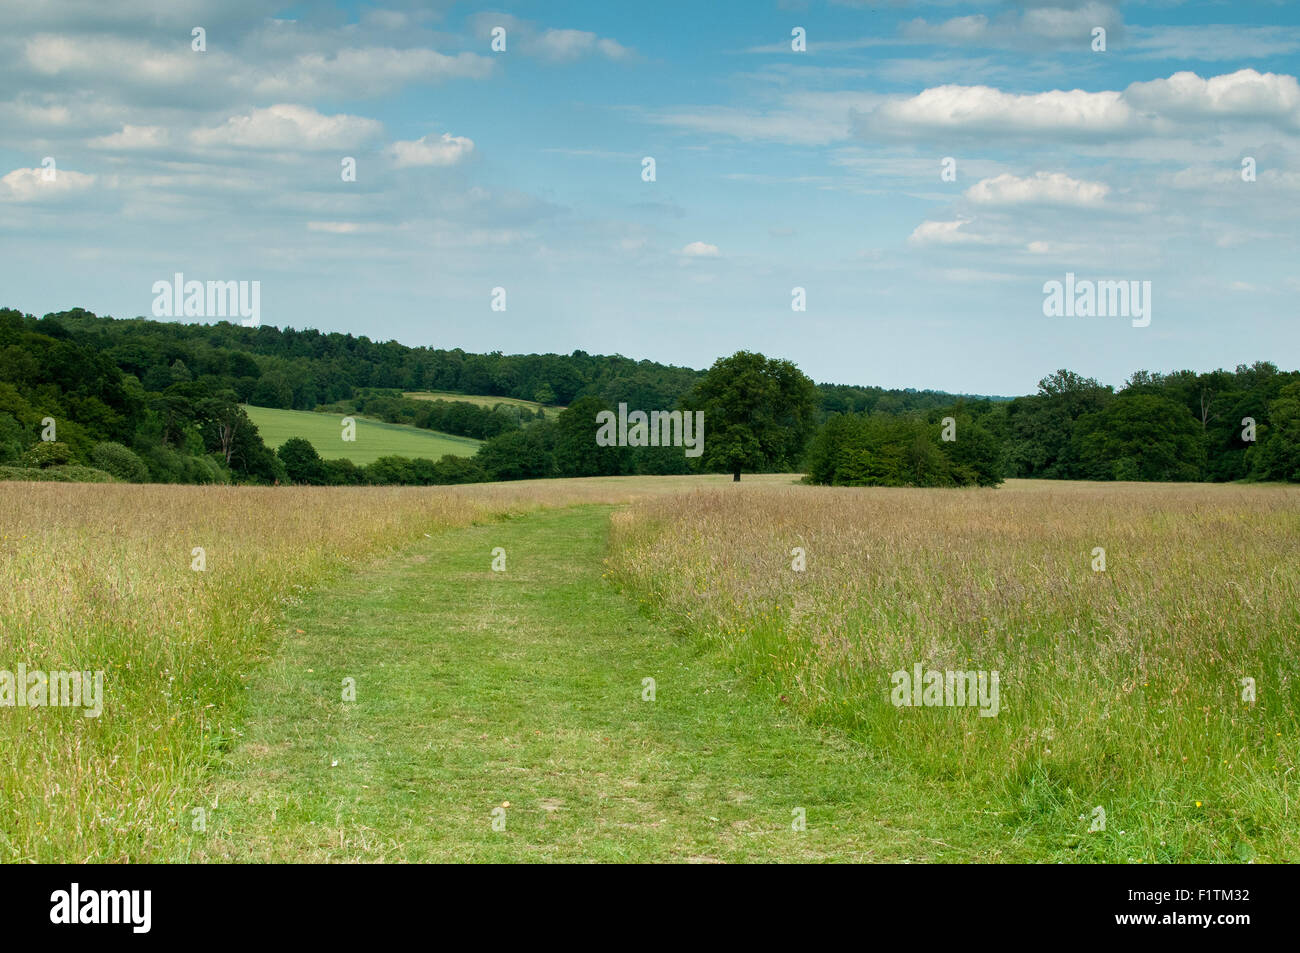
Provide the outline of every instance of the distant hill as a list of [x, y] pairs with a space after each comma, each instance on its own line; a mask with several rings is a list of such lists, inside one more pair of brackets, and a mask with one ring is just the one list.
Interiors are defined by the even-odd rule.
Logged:
[[[231, 388], [242, 403], [281, 409], [305, 410], [354, 398], [367, 389], [427, 395], [430, 399], [507, 401], [533, 408], [545, 404], [548, 415], [583, 396], [598, 396], [613, 406], [620, 402], [642, 409], [673, 408], [705, 373], [701, 370], [615, 355], [593, 355], [578, 349], [569, 354], [474, 354], [462, 350], [410, 347], [395, 341], [376, 342], [365, 336], [267, 326], [249, 328], [228, 322], [184, 324], [147, 318], [115, 319], [76, 309], [46, 316], [42, 323], [56, 326], [73, 340], [108, 356], [123, 372], [138, 377], [146, 391], [160, 392], [178, 381], [205, 379], [214, 389]], [[852, 410], [924, 410], [952, 403], [959, 395], [935, 391], [821, 383], [824, 412]]]

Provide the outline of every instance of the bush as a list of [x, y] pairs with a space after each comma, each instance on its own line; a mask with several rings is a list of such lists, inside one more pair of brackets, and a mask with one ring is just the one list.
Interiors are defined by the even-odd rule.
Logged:
[[23, 465], [28, 467], [41, 468], [68, 465], [72, 459], [72, 451], [68, 445], [60, 441], [41, 441], [28, 449], [22, 458]]
[[123, 445], [112, 442], [101, 442], [94, 447], [91, 454], [91, 460], [95, 467], [110, 474], [123, 481], [134, 483], [148, 482], [150, 474], [148, 468], [138, 455]]
[[373, 485], [413, 485], [418, 482], [416, 474], [413, 469], [411, 459], [399, 456], [385, 456], [379, 458], [364, 468], [366, 483]]
[[162, 483], [209, 484], [226, 484], [230, 482], [230, 474], [224, 463], [210, 455], [199, 456], [183, 454], [166, 446], [153, 446], [143, 451], [145, 464], [148, 468], [151, 482]]
[[327, 484], [332, 486], [347, 485], [361, 485], [365, 483], [365, 473], [363, 469], [347, 458], [322, 461]]
[[448, 454], [443, 456], [435, 465], [435, 470], [437, 477], [436, 482], [440, 484], [458, 484], [487, 482], [489, 478], [488, 474], [474, 458]]
[[51, 482], [108, 483], [118, 482], [114, 476], [102, 470], [81, 466], [56, 466], [42, 468], [0, 466], [0, 480]]

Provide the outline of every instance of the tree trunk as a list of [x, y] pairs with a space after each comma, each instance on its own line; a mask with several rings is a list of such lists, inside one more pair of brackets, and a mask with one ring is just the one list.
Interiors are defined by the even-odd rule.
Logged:
[[733, 482], [740, 482], [740, 477], [741, 471], [738, 465], [733, 472]]

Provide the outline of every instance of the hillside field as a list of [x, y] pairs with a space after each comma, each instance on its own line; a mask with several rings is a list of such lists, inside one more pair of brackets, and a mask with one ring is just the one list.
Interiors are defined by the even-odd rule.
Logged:
[[265, 444], [274, 450], [292, 437], [306, 438], [324, 459], [346, 458], [359, 465], [366, 465], [384, 456], [437, 459], [445, 455], [472, 456], [481, 444], [478, 440], [355, 416], [357, 440], [348, 443], [342, 440], [342, 415], [245, 406], [245, 410], [258, 429]]
[[485, 395], [469, 395], [443, 391], [413, 391], [404, 393], [404, 397], [420, 400], [438, 400], [466, 402], [490, 408], [500, 404], [524, 408], [534, 413], [541, 408], [547, 417], [555, 417], [566, 408], [561, 406], [544, 405], [531, 401], [513, 398]]

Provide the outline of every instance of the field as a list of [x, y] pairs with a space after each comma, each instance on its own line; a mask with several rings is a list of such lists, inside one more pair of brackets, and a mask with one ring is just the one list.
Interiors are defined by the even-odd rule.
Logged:
[[539, 408], [549, 417], [558, 416], [565, 408], [561, 406], [540, 404], [536, 402], [519, 399], [486, 395], [468, 395], [442, 391], [405, 392], [404, 397], [421, 400], [441, 400], [466, 402], [490, 408], [498, 404], [524, 408], [535, 413]]
[[275, 449], [292, 437], [301, 437], [310, 441], [322, 458], [329, 459], [347, 458], [359, 465], [368, 464], [383, 456], [438, 459], [445, 455], [473, 456], [481, 442], [473, 439], [355, 416], [357, 440], [348, 443], [342, 440], [341, 416], [311, 412], [256, 407], [246, 405], [245, 409], [268, 447]]
[[[1300, 487], [1013, 482], [995, 491], [805, 488], [786, 475], [731, 481], [727, 476], [565, 480], [439, 488], [259, 488], [1, 483], [0, 668], [104, 670], [103, 716], [64, 709], [0, 708], [0, 859], [7, 861], [328, 860], [778, 860], [1297, 861], [1300, 848], [1294, 813], [1300, 638]], [[891, 705], [891, 672], [925, 668], [999, 671], [999, 711]]]
[[[1044, 858], [1147, 862], [1300, 859], [1300, 827], [1290, 809], [1300, 746], [1300, 556], [1300, 489], [1277, 486], [1102, 484], [1014, 481], [1001, 490], [851, 490], [801, 487], [743, 497], [714, 494], [694, 499], [688, 510], [662, 501], [615, 516], [613, 574], [665, 622], [715, 647], [763, 693], [783, 697], [808, 719], [843, 732], [884, 756], [1001, 818], [1007, 835], [1032, 839]], [[891, 675], [919, 664], [926, 670], [1000, 672], [1000, 711], [983, 718], [972, 708], [894, 706]], [[791, 549], [806, 551], [806, 570], [792, 571]]]

